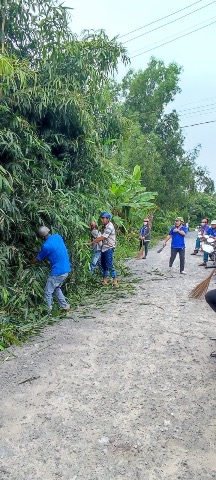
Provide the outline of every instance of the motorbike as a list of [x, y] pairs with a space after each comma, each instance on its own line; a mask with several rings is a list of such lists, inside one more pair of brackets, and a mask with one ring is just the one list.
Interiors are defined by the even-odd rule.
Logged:
[[204, 235], [204, 242], [201, 247], [204, 252], [208, 253], [209, 257], [208, 255], [209, 260], [213, 262], [212, 265], [207, 265], [207, 268], [215, 268], [216, 266], [216, 244], [215, 239], [207, 235]]

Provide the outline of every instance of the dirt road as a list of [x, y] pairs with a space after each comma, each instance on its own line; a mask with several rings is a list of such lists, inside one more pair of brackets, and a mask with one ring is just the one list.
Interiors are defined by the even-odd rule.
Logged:
[[[15, 480], [137, 480], [199, 480], [216, 479], [216, 456], [215, 435], [216, 429], [215, 400], [216, 360], [209, 356], [211, 351], [216, 349], [216, 342], [208, 340], [212, 336], [216, 336], [216, 316], [204, 301], [188, 300], [188, 291], [208, 274], [198, 264], [201, 258], [191, 257], [195, 234], [189, 234], [187, 241], [187, 276], [179, 275], [177, 261], [171, 277], [167, 266], [170, 250], [168, 245], [160, 255], [152, 248], [146, 261], [128, 261], [133, 276], [129, 278], [135, 288], [135, 295], [130, 295], [120, 288], [117, 292], [111, 290], [101, 295], [97, 310], [93, 304], [80, 310], [72, 317], [44, 330], [44, 334], [21, 348], [16, 347], [11, 350], [16, 356], [6, 360], [10, 352], [2, 353], [0, 370], [1, 406], [0, 479]], [[110, 303], [104, 303], [103, 295], [110, 297]]]

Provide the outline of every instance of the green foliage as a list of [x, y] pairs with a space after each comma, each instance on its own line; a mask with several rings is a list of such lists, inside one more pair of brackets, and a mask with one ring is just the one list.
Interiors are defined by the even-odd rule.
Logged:
[[54, 0], [1, 0], [0, 21], [0, 34], [1, 44], [5, 42], [5, 51], [11, 55], [15, 55], [20, 58], [25, 57], [35, 62], [40, 54], [44, 56], [53, 52], [57, 44], [66, 38], [72, 37], [68, 24], [69, 19], [68, 12], [71, 9], [66, 8], [61, 4]]
[[139, 71], [135, 73], [131, 69], [122, 82], [123, 93], [125, 97], [124, 109], [129, 116], [137, 120], [140, 125], [142, 132], [146, 134], [152, 132], [159, 123], [165, 108], [174, 98], [176, 94], [181, 91], [178, 84], [181, 68], [174, 63], [171, 63], [167, 68], [162, 61], [152, 58], [144, 71], [139, 70]]
[[[134, 215], [138, 215], [137, 220], [142, 218], [145, 212], [145, 214], [154, 207], [153, 201], [158, 193], [154, 192], [146, 192], [146, 188], [141, 183], [141, 170], [139, 165], [136, 165], [133, 170], [132, 174], [125, 175], [125, 172], [121, 172], [118, 181], [112, 184], [110, 190], [111, 196], [111, 200], [113, 207], [113, 211], [116, 217], [117, 214], [119, 218], [114, 217], [114, 220], [118, 226], [123, 226], [126, 230], [126, 224], [131, 225], [129, 224], [134, 223]], [[122, 224], [120, 220], [120, 219], [122, 219]]]
[[191, 224], [195, 226], [200, 224], [202, 219], [206, 218], [210, 221], [216, 218], [216, 194], [210, 195], [209, 195], [204, 192], [199, 192], [191, 198], [190, 211], [190, 220]]
[[[192, 152], [186, 152], [184, 146], [184, 137], [180, 127], [178, 115], [174, 109], [171, 113], [166, 113], [166, 108], [169, 102], [172, 102], [175, 96], [180, 90], [178, 85], [181, 69], [175, 63], [165, 66], [164, 62], [152, 58], [144, 71], [133, 72], [129, 71], [122, 83], [122, 91], [125, 101], [122, 107], [123, 111], [131, 120], [127, 138], [122, 144], [122, 148], [118, 155], [118, 161], [126, 168], [133, 169], [136, 164], [140, 165], [142, 172], [142, 182], [149, 190], [158, 192], [157, 201], [163, 215], [169, 217], [169, 211], [182, 213], [187, 221], [190, 216], [191, 202], [198, 192], [214, 193], [214, 183], [210, 178], [207, 170], [197, 166], [196, 161], [201, 146], [196, 147]], [[157, 218], [163, 230], [167, 221], [162, 220], [159, 212]]]
[[[198, 169], [195, 162], [198, 151], [186, 153], [177, 113], [166, 114], [166, 108], [179, 90], [178, 82], [181, 70], [175, 63], [165, 66], [163, 62], [152, 58], [145, 71], [136, 73], [130, 71], [121, 84], [117, 84], [112, 77], [120, 62], [127, 64], [129, 60], [125, 48], [114, 38], [110, 40], [103, 30], [97, 32], [85, 31], [79, 38], [70, 31], [68, 8], [54, 0], [2, 0], [0, 20], [1, 51], [0, 64], [0, 281], [2, 288], [0, 295], [0, 348], [22, 341], [30, 335], [38, 333], [39, 329], [49, 321], [43, 299], [43, 291], [49, 265], [31, 267], [30, 262], [42, 245], [34, 234], [39, 225], [45, 224], [63, 236], [68, 247], [73, 265], [73, 272], [65, 287], [71, 305], [75, 305], [96, 286], [89, 276], [90, 250], [84, 244], [89, 238], [88, 223], [93, 218], [98, 221], [100, 211], [106, 209], [111, 211], [119, 234], [118, 248], [116, 254], [117, 260], [136, 252], [138, 232], [143, 216], [155, 214], [153, 228], [157, 235], [166, 232], [174, 216], [184, 211], [184, 215], [198, 218], [203, 210], [214, 211], [209, 194], [213, 193], [213, 185], [207, 171]], [[125, 267], [119, 262], [119, 271], [124, 273]]]

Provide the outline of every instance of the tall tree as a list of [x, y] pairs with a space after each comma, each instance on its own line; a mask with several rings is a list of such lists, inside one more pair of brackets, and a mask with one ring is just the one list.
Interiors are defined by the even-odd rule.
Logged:
[[2, 48], [2, 52], [6, 51], [9, 54], [14, 54], [20, 58], [27, 58], [34, 63], [39, 56], [43, 56], [55, 49], [56, 45], [67, 39], [73, 38], [69, 28], [68, 15], [68, 11], [70, 10], [55, 0], [1, 0], [0, 21], [0, 35]]
[[133, 168], [138, 163], [142, 169], [142, 179], [147, 188], [158, 191], [158, 203], [164, 210], [169, 209], [171, 204], [173, 209], [185, 209], [187, 194], [194, 192], [199, 188], [214, 189], [214, 186], [209, 177], [199, 170], [196, 165], [196, 159], [199, 153], [198, 147], [191, 152], [186, 152], [184, 145], [184, 136], [181, 129], [177, 112], [174, 109], [171, 113], [167, 113], [167, 106], [174, 100], [176, 93], [180, 93], [179, 82], [181, 68], [174, 63], [165, 66], [164, 62], [152, 58], [144, 71], [134, 72], [130, 70], [122, 82], [123, 104], [122, 108], [123, 112], [132, 122], [127, 141], [123, 143], [122, 153], [119, 157], [123, 165]]
[[138, 120], [143, 133], [149, 133], [153, 131], [160, 121], [166, 107], [170, 102], [174, 100], [176, 93], [180, 92], [180, 89], [178, 85], [181, 69], [176, 63], [172, 63], [166, 67], [163, 61], [152, 58], [149, 63], [147, 68], [143, 71], [140, 70], [136, 73], [131, 69], [122, 82], [123, 94], [125, 98], [124, 109], [127, 115]]

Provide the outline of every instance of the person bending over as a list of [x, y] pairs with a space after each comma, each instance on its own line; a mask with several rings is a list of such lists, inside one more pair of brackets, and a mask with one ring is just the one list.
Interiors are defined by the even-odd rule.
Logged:
[[70, 306], [66, 300], [62, 291], [61, 288], [67, 277], [71, 269], [68, 252], [64, 242], [62, 238], [59, 234], [50, 234], [49, 228], [45, 226], [41, 226], [37, 232], [37, 236], [44, 242], [39, 253], [38, 253], [37, 257], [32, 260], [31, 264], [36, 264], [44, 260], [44, 259], [48, 259], [51, 265], [51, 271], [49, 276], [48, 276], [45, 288], [45, 299], [49, 309], [50, 315], [52, 311], [53, 294], [55, 295], [59, 303], [60, 307], [64, 310], [69, 310]]

